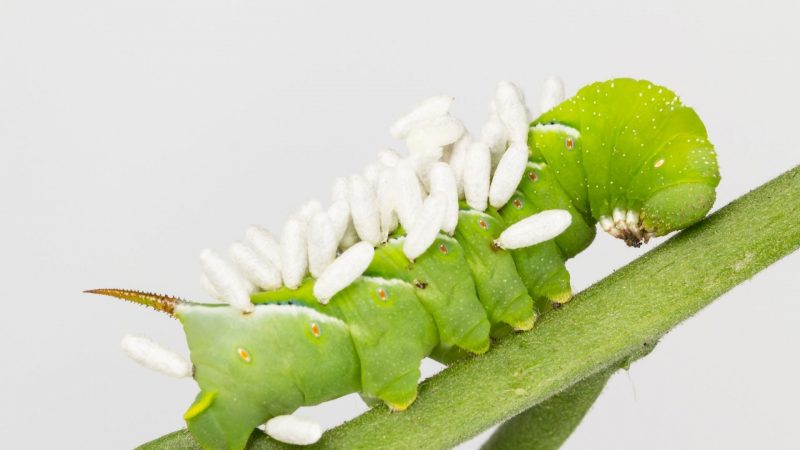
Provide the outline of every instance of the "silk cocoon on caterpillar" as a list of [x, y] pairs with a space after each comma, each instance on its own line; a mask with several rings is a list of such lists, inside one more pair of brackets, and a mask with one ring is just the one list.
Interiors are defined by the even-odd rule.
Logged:
[[279, 239], [257, 225], [247, 229], [243, 240], [230, 246], [231, 264], [209, 249], [201, 252], [202, 284], [211, 296], [224, 303], [202, 303], [135, 291], [106, 289], [92, 291], [144, 304], [176, 317], [183, 325], [191, 355], [191, 364], [141, 338], [126, 338], [125, 349], [140, 362], [174, 376], [193, 376], [201, 390], [184, 417], [192, 434], [205, 449], [243, 449], [254, 428], [269, 421], [266, 431], [274, 438], [297, 444], [314, 443], [321, 433], [316, 425], [289, 415], [302, 406], [313, 405], [354, 392], [399, 412], [410, 407], [416, 398], [420, 361], [427, 356], [446, 363], [489, 350], [491, 337], [531, 329], [540, 313], [573, 297], [565, 261], [586, 248], [595, 237], [595, 224], [633, 246], [700, 220], [712, 206], [719, 177], [714, 150], [699, 117], [669, 90], [646, 81], [618, 79], [588, 85], [563, 102], [563, 87], [557, 79], [548, 79], [542, 94], [542, 114], [534, 121], [520, 89], [510, 82], [500, 82], [490, 106], [488, 122], [474, 138], [459, 120], [448, 114], [453, 97], [437, 96], [424, 101], [390, 127], [393, 136], [406, 142], [408, 156], [387, 149], [361, 174], [338, 180], [328, 209], [312, 200], [288, 220]]

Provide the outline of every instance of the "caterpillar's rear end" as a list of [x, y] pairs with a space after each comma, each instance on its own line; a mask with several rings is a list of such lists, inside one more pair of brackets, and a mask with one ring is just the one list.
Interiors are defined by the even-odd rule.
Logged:
[[[355, 391], [398, 412], [410, 407], [416, 397], [420, 361], [427, 356], [446, 363], [488, 350], [492, 337], [531, 329], [540, 313], [573, 297], [565, 261], [585, 249], [595, 237], [595, 223], [632, 246], [692, 224], [704, 216], [713, 203], [719, 178], [714, 151], [695, 112], [681, 104], [671, 91], [642, 80], [618, 79], [587, 86], [561, 105], [543, 104], [544, 114], [532, 122], [521, 92], [511, 83], [500, 84], [480, 139], [474, 139], [446, 112], [452, 99], [440, 96], [428, 100], [395, 124], [391, 133], [407, 142], [412, 155], [381, 154], [382, 169], [351, 179], [326, 212], [313, 203], [288, 223], [280, 243], [259, 229], [250, 229], [244, 243], [235, 243], [230, 251], [239, 271], [208, 251], [202, 256], [209, 293], [227, 303], [193, 303], [169, 297], [118, 290], [95, 291], [151, 306], [176, 317], [183, 325], [191, 354], [192, 375], [202, 390], [184, 416], [193, 435], [205, 449], [243, 449], [253, 429], [268, 421], [268, 434], [287, 443], [308, 444], [319, 438], [320, 430], [287, 416], [302, 406], [314, 405]], [[148, 361], [146, 354], [161, 351], [145, 348], [133, 357], [155, 368], [160, 361]]]

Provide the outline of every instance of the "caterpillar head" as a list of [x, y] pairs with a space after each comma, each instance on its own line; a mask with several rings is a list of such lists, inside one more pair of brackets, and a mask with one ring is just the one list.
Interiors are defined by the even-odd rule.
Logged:
[[585, 86], [574, 96], [544, 114], [534, 122], [529, 138], [532, 149], [554, 167], [559, 180], [578, 207], [588, 211], [604, 230], [632, 246], [638, 246], [655, 236], [659, 236], [688, 227], [703, 218], [713, 205], [715, 198], [715, 189], [720, 179], [714, 147], [708, 140], [705, 127], [693, 109], [684, 105], [676, 95], [668, 89], [643, 80], [614, 79]]

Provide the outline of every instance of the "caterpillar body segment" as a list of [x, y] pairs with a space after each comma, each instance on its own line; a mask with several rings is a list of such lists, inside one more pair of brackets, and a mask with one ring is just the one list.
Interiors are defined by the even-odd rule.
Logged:
[[[428, 100], [395, 124], [391, 134], [406, 139], [412, 154], [407, 158], [385, 151], [381, 170], [371, 165], [367, 175], [340, 182], [327, 212], [318, 203], [306, 213], [291, 218], [279, 245], [265, 230], [250, 229], [244, 241], [255, 257], [240, 248], [234, 259], [246, 276], [222, 276], [231, 270], [227, 263], [204, 251], [208, 285], [229, 304], [201, 304], [159, 295], [120, 290], [92, 290], [156, 308], [176, 317], [184, 326], [195, 377], [201, 391], [184, 417], [193, 436], [207, 449], [243, 449], [253, 429], [269, 420], [272, 437], [285, 436], [293, 442], [311, 442], [318, 429], [287, 413], [355, 392], [371, 404], [381, 402], [396, 412], [407, 408], [416, 400], [420, 361], [427, 356], [446, 363], [488, 351], [492, 337], [531, 329], [541, 313], [573, 297], [565, 262], [592, 244], [597, 225], [632, 246], [691, 224], [702, 218], [712, 205], [719, 176], [713, 147], [699, 118], [670, 91], [645, 81], [617, 79], [587, 86], [570, 99], [559, 104], [561, 85], [550, 79], [542, 104], [550, 109], [529, 125], [522, 95], [512, 83], [500, 83], [483, 140], [473, 140], [458, 120], [445, 115], [453, 98], [441, 96]], [[272, 284], [279, 270], [285, 286], [253, 293], [253, 285]], [[266, 278], [257, 261], [269, 261], [272, 272]], [[326, 236], [308, 237], [309, 230], [326, 230]], [[337, 245], [343, 252], [334, 260], [330, 257]], [[521, 131], [529, 127], [526, 144]], [[306, 265], [317, 277], [307, 277]], [[527, 144], [527, 163], [522, 159]]]

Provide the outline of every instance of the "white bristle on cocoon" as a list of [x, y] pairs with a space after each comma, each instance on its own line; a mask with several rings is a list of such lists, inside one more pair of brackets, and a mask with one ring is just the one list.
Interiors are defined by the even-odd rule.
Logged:
[[264, 290], [273, 290], [281, 287], [281, 274], [279, 269], [266, 259], [261, 257], [253, 250], [240, 242], [235, 242], [230, 245], [229, 255], [234, 264], [244, 276], [248, 280], [256, 286]]
[[492, 177], [489, 195], [489, 202], [491, 206], [498, 209], [507, 203], [514, 193], [522, 178], [528, 161], [528, 148], [526, 143], [515, 143], [503, 154]]
[[309, 271], [314, 278], [318, 278], [321, 274], [332, 262], [336, 257], [339, 241], [330, 218], [326, 212], [319, 212], [312, 217], [308, 224], [308, 249]]
[[440, 193], [445, 201], [445, 207], [444, 216], [442, 223], [441, 230], [451, 235], [453, 234], [457, 225], [459, 213], [458, 196], [456, 181], [454, 174], [449, 164], [443, 162], [439, 162], [432, 167], [430, 174], [431, 193]]
[[285, 224], [283, 230], [280, 243], [281, 247], [282, 274], [284, 285], [291, 289], [296, 289], [301, 283], [306, 274], [308, 265], [307, 248], [307, 222], [300, 217], [291, 217]]
[[329, 265], [318, 278], [314, 284], [313, 293], [320, 303], [325, 304], [337, 293], [348, 286], [360, 276], [364, 273], [374, 257], [374, 249], [372, 245], [367, 242], [359, 242], [354, 245], [344, 252]]
[[397, 228], [399, 222], [395, 208], [396, 187], [394, 181], [395, 170], [388, 168], [381, 172], [378, 182], [378, 186], [376, 195], [378, 200], [379, 214], [380, 224], [381, 228], [382, 242], [387, 240], [388, 236]]
[[234, 267], [210, 249], [205, 249], [200, 252], [200, 259], [204, 274], [214, 288], [219, 294], [222, 300], [231, 305], [231, 306], [244, 312], [251, 312], [254, 308], [250, 301], [249, 290], [250, 283], [243, 279]]
[[310, 445], [315, 443], [322, 437], [322, 429], [320, 425], [310, 420], [292, 415], [283, 415], [274, 417], [267, 422], [264, 427], [265, 433], [277, 441], [293, 445]]
[[511, 225], [503, 231], [495, 242], [495, 244], [504, 249], [517, 249], [532, 246], [552, 239], [556, 237], [566, 230], [571, 225], [571, 214], [565, 210], [546, 210], [524, 219]]
[[464, 132], [464, 126], [459, 120], [451, 116], [442, 116], [414, 127], [410, 132], [406, 140], [406, 144], [412, 153], [416, 153], [422, 151], [426, 151], [433, 147], [441, 147], [456, 142]]
[[307, 221], [315, 214], [323, 210], [322, 206], [319, 201], [312, 200], [303, 204], [300, 209], [298, 214], [303, 220]]
[[378, 161], [386, 167], [395, 167], [399, 162], [401, 158], [399, 154], [395, 150], [391, 149], [384, 149], [379, 151], [378, 157]]
[[420, 124], [447, 114], [454, 98], [449, 96], [441, 95], [431, 97], [418, 104], [408, 113], [396, 121], [390, 128], [390, 133], [394, 138], [401, 139], [405, 139], [414, 127]]
[[457, 186], [459, 199], [464, 199], [463, 176], [464, 168], [468, 149], [474, 141], [471, 135], [465, 132], [465, 134], [454, 144], [448, 161], [455, 177]]
[[394, 174], [396, 190], [395, 202], [396, 201], [395, 209], [398, 215], [399, 221], [404, 228], [408, 229], [413, 223], [415, 215], [422, 204], [422, 189], [416, 173], [408, 162], [404, 159], [394, 170]]
[[468, 148], [465, 164], [463, 176], [464, 191], [466, 200], [470, 207], [479, 211], [484, 211], [487, 206], [487, 201], [490, 185], [491, 155], [488, 146], [482, 142], [475, 142]]
[[383, 168], [381, 164], [377, 162], [368, 164], [365, 168], [363, 175], [365, 179], [369, 182], [373, 189], [377, 189], [377, 184], [380, 173]]
[[348, 180], [348, 200], [354, 226], [358, 235], [361, 239], [377, 246], [381, 241], [381, 234], [380, 223], [377, 199], [372, 185], [363, 177], [359, 175], [353, 175]]
[[561, 79], [555, 76], [550, 76], [544, 80], [540, 101], [540, 113], [545, 113], [564, 101], [565, 95], [564, 85]]
[[271, 232], [260, 226], [256, 225], [252, 225], [245, 230], [244, 243], [261, 257], [271, 262], [276, 269], [280, 270], [281, 265], [280, 254], [280, 246], [277, 240]]
[[414, 260], [425, 252], [435, 240], [442, 226], [444, 219], [446, 207], [446, 201], [442, 193], [436, 191], [426, 199], [416, 216], [415, 220], [408, 232], [403, 245], [403, 249], [404, 253], [409, 259]]
[[508, 131], [508, 140], [512, 143], [523, 143], [527, 142], [529, 123], [527, 119], [527, 114], [523, 96], [520, 89], [512, 83], [507, 81], [502, 81], [498, 84], [495, 96], [496, 106], [496, 110], [500, 120], [505, 126]]
[[507, 148], [508, 134], [508, 130], [499, 119], [490, 119], [483, 127], [481, 130], [481, 140], [488, 147], [492, 154], [501, 154]]
[[209, 296], [218, 301], [222, 301], [222, 296], [211, 283], [206, 275], [202, 274], [200, 277], [200, 283], [201, 287]]
[[131, 335], [125, 335], [121, 342], [121, 346], [124, 352], [132, 359], [143, 366], [166, 375], [177, 378], [187, 378], [192, 376], [192, 364], [183, 357], [146, 337]]

